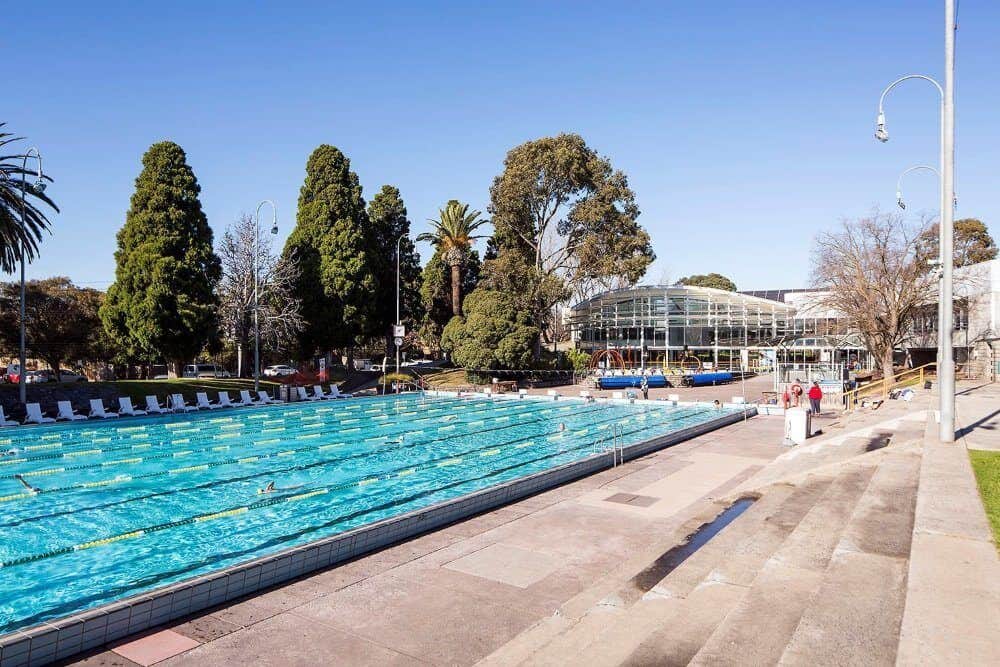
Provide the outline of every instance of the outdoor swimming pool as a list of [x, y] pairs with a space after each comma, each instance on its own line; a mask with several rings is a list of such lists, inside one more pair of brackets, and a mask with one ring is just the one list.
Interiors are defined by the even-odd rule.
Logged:
[[[619, 425], [621, 442], [627, 446], [720, 417], [713, 407], [539, 400], [494, 400], [406, 394], [394, 397], [317, 402], [0, 431], [0, 500], [0, 634], [246, 561], [587, 457], [609, 442], [612, 424]], [[15, 474], [40, 490], [36, 494], [25, 489]], [[272, 493], [260, 493], [270, 480], [278, 488]]]

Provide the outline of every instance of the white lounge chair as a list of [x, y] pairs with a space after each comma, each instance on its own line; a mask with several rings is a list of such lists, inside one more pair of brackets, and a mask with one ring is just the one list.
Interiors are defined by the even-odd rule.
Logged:
[[43, 415], [39, 403], [28, 403], [26, 406], [26, 419], [25, 423], [33, 423], [37, 424], [52, 423], [57, 420]]
[[339, 386], [335, 384], [331, 384], [329, 392], [325, 394], [326, 397], [332, 399], [349, 398], [353, 397], [353, 394], [340, 392]]
[[334, 397], [326, 393], [323, 389], [321, 385], [318, 384], [313, 387], [314, 391], [314, 395], [318, 398], [322, 400], [332, 399]]
[[196, 395], [197, 409], [204, 409], [215, 410], [223, 407], [222, 405], [210, 402], [206, 392], [197, 392]]
[[117, 418], [119, 417], [118, 413], [106, 411], [104, 404], [102, 399], [90, 399], [90, 418], [101, 418], [105, 419], [112, 418]]
[[218, 391], [218, 407], [236, 407], [237, 405], [232, 402], [228, 393], [224, 391]]
[[260, 405], [274, 404], [282, 402], [272, 398], [265, 390], [258, 390], [258, 400], [256, 404]]
[[239, 407], [244, 407], [258, 405], [259, 403], [252, 398], [249, 390], [240, 390], [240, 399], [235, 405]]
[[165, 414], [173, 411], [168, 407], [164, 407], [159, 404], [158, 398], [154, 395], [148, 395], [145, 397], [146, 405], [146, 413], [153, 414]]
[[20, 422], [12, 420], [8, 420], [4, 412], [2, 405], [0, 405], [0, 427], [5, 427], [20, 426], [21, 424]]
[[187, 405], [182, 394], [178, 393], [170, 395], [170, 409], [175, 412], [186, 412], [197, 411], [198, 407]]
[[320, 396], [310, 395], [307, 391], [305, 387], [296, 387], [297, 394], [300, 401], [312, 401], [323, 400]]
[[76, 413], [70, 401], [58, 401], [57, 404], [58, 409], [57, 420], [65, 420], [69, 421], [78, 420], [83, 420], [87, 419], [87, 416], [81, 415]]
[[[120, 415], [135, 416], [147, 415], [146, 411], [141, 410], [134, 408], [130, 397], [119, 397], [119, 407], [120, 405], [119, 413]], [[155, 397], [153, 397], [155, 401]]]

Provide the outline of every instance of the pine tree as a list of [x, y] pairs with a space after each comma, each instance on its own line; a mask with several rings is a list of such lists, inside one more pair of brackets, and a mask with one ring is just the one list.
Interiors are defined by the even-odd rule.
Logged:
[[350, 168], [350, 161], [338, 148], [324, 144], [314, 150], [307, 161], [305, 182], [300, 190], [296, 226], [286, 242], [285, 255], [295, 254], [301, 272], [294, 288], [295, 294], [301, 301], [306, 326], [299, 338], [300, 352], [305, 356], [335, 348], [350, 348], [367, 333], [366, 325], [377, 306], [377, 283], [371, 262], [373, 254], [364, 199], [358, 177]]
[[200, 187], [181, 146], [165, 140], [152, 145], [142, 158], [143, 169], [138, 177], [124, 225], [117, 235], [116, 276], [101, 310], [101, 317], [107, 331], [130, 357], [152, 361], [161, 358], [173, 363], [175, 372], [218, 339], [217, 301], [214, 289], [220, 277], [220, 262], [213, 250], [213, 235], [199, 201]]
[[376, 255], [381, 266], [376, 273], [380, 284], [380, 306], [377, 319], [373, 324], [373, 336], [388, 330], [390, 325], [396, 321], [396, 256], [397, 241], [404, 236], [400, 244], [399, 281], [400, 318], [410, 332], [422, 316], [420, 293], [421, 268], [420, 259], [413, 242], [409, 237], [411, 224], [407, 217], [407, 210], [397, 188], [385, 184], [369, 203], [368, 210], [373, 247], [382, 250]]

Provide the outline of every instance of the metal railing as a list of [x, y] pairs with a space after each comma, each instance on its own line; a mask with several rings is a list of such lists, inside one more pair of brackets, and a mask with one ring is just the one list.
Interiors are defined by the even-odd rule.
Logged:
[[923, 385], [926, 379], [931, 372], [931, 366], [936, 370], [936, 361], [915, 368], [907, 369], [844, 393], [843, 398], [845, 411], [850, 411], [856, 408], [864, 398], [870, 398], [878, 396], [885, 397], [895, 389], [914, 386]]

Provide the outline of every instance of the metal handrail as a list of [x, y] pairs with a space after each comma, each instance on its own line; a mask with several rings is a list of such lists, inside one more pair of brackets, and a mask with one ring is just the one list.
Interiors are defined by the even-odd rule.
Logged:
[[[923, 384], [928, 367], [934, 366], [936, 371], [936, 362], [931, 362], [918, 367], [904, 370], [891, 376], [844, 393], [845, 410], [850, 411], [860, 398], [878, 395], [887, 396], [891, 390], [903, 386], [911, 386], [915, 384]], [[913, 376], [914, 372], [918, 375]], [[903, 376], [911, 376], [906, 378]]]

